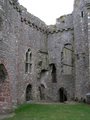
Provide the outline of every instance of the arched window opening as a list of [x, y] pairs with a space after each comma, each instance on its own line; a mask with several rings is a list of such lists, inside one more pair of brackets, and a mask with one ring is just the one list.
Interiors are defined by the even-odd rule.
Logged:
[[62, 50], [61, 55], [61, 73], [64, 74], [68, 74], [66, 75], [72, 74], [73, 62], [73, 49], [71, 44], [70, 43], [66, 43], [68, 44], [65, 44]]
[[28, 49], [28, 51], [26, 53], [26, 60], [25, 67], [25, 71], [26, 73], [30, 73], [32, 68], [32, 53], [30, 49]]
[[26, 89], [26, 101], [28, 101], [32, 100], [32, 85], [29, 84]]
[[8, 73], [7, 75], [7, 71], [4, 65], [2, 64], [0, 64], [0, 83], [4, 82], [7, 77]]
[[66, 91], [63, 87], [59, 89], [59, 98], [60, 102], [64, 102], [67, 101], [67, 92]]
[[52, 82], [55, 83], [57, 82], [56, 75], [56, 68], [55, 64], [51, 63], [53, 64], [50, 64], [51, 72]]

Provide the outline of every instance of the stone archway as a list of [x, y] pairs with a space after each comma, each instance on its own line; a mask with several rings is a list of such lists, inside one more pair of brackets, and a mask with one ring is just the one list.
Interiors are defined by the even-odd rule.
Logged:
[[33, 85], [29, 84], [26, 89], [26, 101], [28, 101], [32, 100], [32, 86]]
[[62, 102], [68, 101], [67, 100], [67, 92], [63, 87], [59, 89], [59, 101]]

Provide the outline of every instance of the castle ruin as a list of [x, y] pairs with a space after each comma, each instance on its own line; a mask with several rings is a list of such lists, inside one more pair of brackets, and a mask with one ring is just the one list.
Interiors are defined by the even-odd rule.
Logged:
[[72, 13], [68, 15], [62, 16], [56, 20], [56, 24], [54, 25], [48, 26], [38, 18], [27, 12], [27, 11], [23, 6], [19, 5], [18, 0], [0, 0], [0, 113], [11, 112], [15, 105], [26, 103], [24, 102], [29, 101], [36, 101], [57, 102], [72, 101], [76, 100], [77, 101], [81, 101], [86, 102], [86, 94], [90, 92], [90, 52], [90, 0], [75, 0], [74, 5], [74, 9]]

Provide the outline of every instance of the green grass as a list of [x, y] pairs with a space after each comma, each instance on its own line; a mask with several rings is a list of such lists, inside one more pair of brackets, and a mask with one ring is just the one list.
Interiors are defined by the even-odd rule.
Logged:
[[15, 112], [16, 114], [13, 118], [5, 119], [6, 120], [90, 120], [90, 106], [86, 104], [24, 104], [26, 105], [21, 105], [18, 109], [17, 108]]

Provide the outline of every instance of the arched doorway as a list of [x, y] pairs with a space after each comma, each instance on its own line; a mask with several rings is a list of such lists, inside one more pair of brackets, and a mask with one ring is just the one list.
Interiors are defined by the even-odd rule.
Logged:
[[67, 101], [67, 92], [66, 91], [63, 87], [59, 89], [59, 98], [60, 102], [64, 102]]
[[26, 101], [28, 101], [32, 100], [32, 86], [33, 85], [29, 84], [26, 89]]
[[40, 95], [40, 99], [43, 100], [45, 100], [45, 87], [42, 83], [39, 88]]

